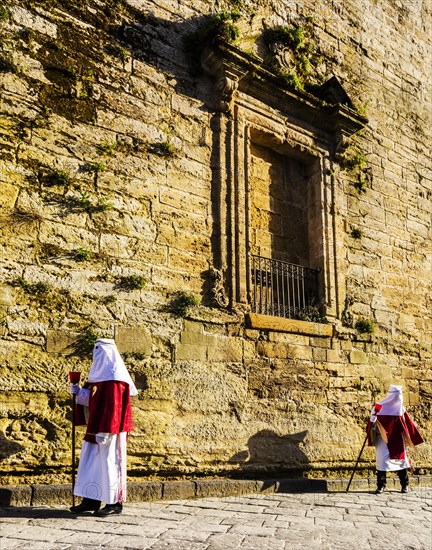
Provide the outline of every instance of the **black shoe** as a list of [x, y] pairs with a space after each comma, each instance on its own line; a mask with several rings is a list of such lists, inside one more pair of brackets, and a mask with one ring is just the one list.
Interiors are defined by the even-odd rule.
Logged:
[[403, 488], [402, 486], [401, 493], [408, 493], [408, 488], [409, 487], [405, 486]]
[[103, 517], [105, 516], [117, 514], [121, 514], [122, 512], [122, 505], [121, 503], [117, 503], [115, 504], [108, 505], [110, 504], [108, 504], [103, 508], [97, 511], [95, 511], [94, 515]]
[[375, 494], [382, 494], [384, 491], [384, 487], [378, 487], [375, 492]]
[[100, 501], [84, 498], [82, 502], [78, 505], [70, 507], [70, 511], [78, 514], [90, 512], [95, 512], [99, 510], [101, 505]]

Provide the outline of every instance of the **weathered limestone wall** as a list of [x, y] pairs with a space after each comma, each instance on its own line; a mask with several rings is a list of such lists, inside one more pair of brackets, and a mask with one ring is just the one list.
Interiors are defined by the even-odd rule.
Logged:
[[[311, 470], [311, 475], [346, 471], [355, 459], [363, 438], [364, 425], [372, 402], [384, 396], [390, 383], [403, 383], [406, 405], [428, 442], [412, 452], [419, 470], [426, 474], [432, 462], [431, 287], [431, 242], [430, 101], [431, 3], [416, 0], [399, 4], [389, 0], [210, 2], [192, 0], [80, 2], [9, 0], [0, 14], [1, 151], [0, 375], [1, 379], [0, 448], [4, 483], [21, 483], [31, 478], [49, 482], [66, 479], [70, 455], [70, 401], [67, 374], [72, 367], [87, 372], [94, 335], [115, 337], [140, 392], [134, 403], [135, 430], [129, 440], [129, 475], [176, 476]], [[213, 176], [216, 166], [212, 100], [217, 84], [195, 69], [183, 47], [184, 36], [198, 28], [204, 15], [234, 8], [240, 10], [238, 48], [259, 53], [263, 27], [308, 25], [323, 57], [318, 69], [325, 78], [335, 74], [358, 107], [365, 107], [369, 122], [362, 133], [350, 139], [350, 149], [365, 156], [352, 170], [335, 162], [330, 173], [335, 225], [330, 231], [337, 246], [328, 254], [336, 267], [337, 302], [331, 325], [295, 321], [263, 325], [244, 317], [245, 307], [217, 308], [211, 300], [211, 272], [216, 255]], [[201, 296], [201, 305], [190, 307], [185, 316], [173, 314], [172, 301], [179, 290]], [[375, 322], [374, 334], [360, 334], [354, 327], [361, 318]], [[370, 449], [364, 455], [364, 467], [372, 466]]]

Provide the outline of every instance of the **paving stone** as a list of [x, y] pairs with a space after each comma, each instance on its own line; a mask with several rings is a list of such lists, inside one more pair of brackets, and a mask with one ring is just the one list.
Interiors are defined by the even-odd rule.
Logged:
[[283, 550], [285, 546], [285, 542], [283, 540], [279, 540], [271, 538], [265, 538], [263, 541], [263, 537], [255, 536], [246, 536], [240, 548], [252, 549], [269, 550]]
[[[241, 550], [372, 550], [390, 547], [394, 550], [430, 550], [432, 541], [432, 509], [429, 491], [421, 496], [413, 494], [408, 499], [399, 493], [376, 496], [369, 493], [333, 494], [288, 494], [279, 496], [279, 506], [269, 508], [274, 512], [282, 510], [283, 515], [259, 513], [268, 497], [261, 495], [225, 499], [182, 500], [136, 504], [127, 506], [127, 513], [100, 519], [92, 515], [72, 518], [65, 507], [11, 508], [0, 510], [1, 522], [0, 546], [2, 550], [14, 549], [39, 550], [90, 550], [103, 547], [136, 550]], [[237, 511], [228, 509], [236, 506]], [[300, 515], [293, 515], [295, 509]]]
[[1, 550], [8, 550], [13, 549], [24, 548], [24, 544], [22, 540], [18, 539], [10, 538], [3, 538], [3, 535], [1, 541], [1, 547], [0, 545]]
[[73, 533], [65, 530], [63, 536], [58, 536], [54, 541], [59, 542], [66, 543], [72, 546], [76, 544], [85, 544], [83, 545], [97, 544], [101, 546], [112, 541], [116, 536], [108, 533], [105, 533], [79, 532]]
[[110, 548], [117, 549], [126, 548], [129, 550], [143, 550], [152, 548], [154, 544], [158, 542], [158, 538], [150, 538], [142, 536], [137, 536], [123, 535], [121, 536], [117, 536], [108, 542], [103, 545], [104, 548]]
[[240, 548], [245, 536], [239, 533], [228, 533], [224, 535], [215, 534], [217, 535], [211, 535], [208, 539], [208, 550], [224, 550], [231, 549]]
[[172, 539], [168, 539], [163, 541], [159, 541], [152, 546], [151, 549], [154, 550], [207, 550], [208, 548], [208, 543], [203, 543], [187, 541], [180, 541], [175, 538]]
[[232, 533], [238, 532], [246, 535], [250, 535], [264, 537], [270, 537], [274, 536], [276, 532], [276, 528], [265, 527], [257, 525], [246, 525], [242, 523], [241, 524], [233, 525], [230, 531]]
[[209, 537], [209, 531], [202, 532], [199, 528], [197, 524], [193, 530], [190, 525], [184, 529], [172, 529], [162, 534], [159, 538], [162, 540], [166, 539], [170, 540], [172, 539], [180, 541], [203, 542]]
[[258, 514], [262, 514], [264, 507], [255, 505], [251, 505], [236, 503], [238, 504], [229, 504], [223, 509], [226, 510], [238, 512], [246, 512], [249, 514], [253, 513]]
[[3, 523], [3, 521], [1, 521], [0, 533], [1, 537], [14, 536], [12, 535], [17, 534], [24, 528], [14, 523]]
[[220, 510], [205, 508], [198, 510], [197, 516], [203, 516], [207, 518], [209, 517], [216, 518], [221, 518], [221, 520], [227, 518], [232, 517], [236, 514], [234, 511], [228, 510]]
[[151, 523], [150, 524], [138, 525], [123, 524], [119, 524], [114, 528], [108, 529], [104, 532], [115, 535], [140, 536], [151, 538], [156, 538], [163, 533], [168, 531], [169, 527], [167, 526], [162, 526], [160, 523], [156, 525]]
[[[14, 538], [30, 541], [44, 541], [48, 543], [53, 543], [59, 541], [64, 542], [60, 539], [64, 539], [69, 536], [74, 536], [77, 534], [73, 532], [75, 531], [58, 528], [52, 528], [54, 527], [46, 528], [43, 526], [33, 526], [29, 524], [29, 525], [20, 530], [18, 533], [14, 534]], [[92, 532], [91, 537], [96, 537]]]

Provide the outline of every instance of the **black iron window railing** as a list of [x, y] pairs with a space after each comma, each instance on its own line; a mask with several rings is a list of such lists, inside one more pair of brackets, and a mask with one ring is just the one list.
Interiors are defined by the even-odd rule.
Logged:
[[252, 311], [261, 314], [289, 318], [301, 318], [305, 311], [312, 306], [319, 304], [319, 269], [313, 269], [285, 262], [253, 255], [251, 259], [252, 275]]

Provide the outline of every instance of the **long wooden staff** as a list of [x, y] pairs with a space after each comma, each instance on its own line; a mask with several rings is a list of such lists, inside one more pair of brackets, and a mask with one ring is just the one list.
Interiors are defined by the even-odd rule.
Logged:
[[[75, 450], [76, 445], [75, 442], [75, 429], [76, 425], [75, 423], [76, 401], [76, 395], [72, 393], [72, 460], [71, 464], [72, 478], [72, 505], [75, 506], [75, 497], [74, 493], [75, 477], [75, 463], [76, 465]], [[80, 375], [81, 373], [77, 371], [69, 371], [69, 379], [72, 384], [76, 384], [79, 383]]]
[[[352, 472], [348, 485], [346, 489], [346, 492], [348, 492], [353, 478], [359, 462], [365, 446], [368, 438], [368, 433], [367, 433], [364, 441], [359, 454], [355, 465], [352, 471]], [[374, 407], [374, 414], [375, 414], [383, 407], [379, 404], [375, 404]]]
[[348, 485], [346, 489], [346, 492], [348, 492], [353, 478], [359, 462], [366, 443], [368, 438], [368, 435], [366, 435], [365, 439], [362, 446], [355, 465], [352, 471], [352, 472]]

